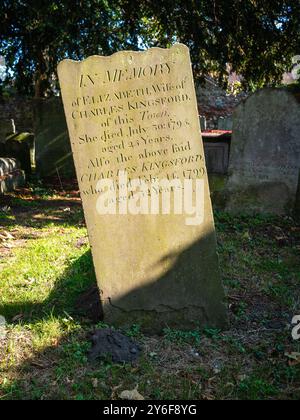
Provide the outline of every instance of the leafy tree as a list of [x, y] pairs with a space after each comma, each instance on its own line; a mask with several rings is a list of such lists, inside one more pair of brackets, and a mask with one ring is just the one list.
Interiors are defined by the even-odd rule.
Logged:
[[300, 7], [299, 0], [163, 0], [159, 2], [151, 0], [62, 0], [55, 1], [37, 0], [2, 0], [0, 15], [0, 55], [5, 55], [8, 71], [7, 82], [12, 81], [18, 92], [26, 94], [34, 94], [38, 97], [52, 94], [57, 90], [56, 66], [60, 60], [67, 57], [77, 60], [92, 54], [102, 54], [107, 55], [121, 49], [138, 49], [154, 46], [166, 47], [177, 41], [187, 44], [190, 48], [194, 68], [195, 76], [200, 78], [209, 73], [219, 77], [220, 81], [225, 81], [229, 66], [244, 77], [244, 86], [249, 89], [278, 82], [285, 70], [291, 66], [292, 55], [300, 54]]
[[154, 21], [157, 29], [157, 43], [165, 45], [174, 37], [190, 47], [195, 72], [197, 76], [214, 72], [223, 82], [228, 72], [228, 63], [230, 63], [232, 70], [244, 76], [244, 87], [253, 88], [275, 83], [281, 80], [283, 72], [290, 68], [292, 64], [292, 58], [295, 54], [300, 53], [300, 0], [167, 0], [157, 4], [149, 0], [144, 2], [145, 6], [144, 14]]

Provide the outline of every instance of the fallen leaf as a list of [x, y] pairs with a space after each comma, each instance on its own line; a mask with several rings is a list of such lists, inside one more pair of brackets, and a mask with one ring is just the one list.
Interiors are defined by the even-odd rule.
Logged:
[[19, 314], [15, 316], [12, 320], [14, 322], [18, 321], [22, 319], [23, 319], [23, 314]]
[[23, 281], [26, 283], [24, 284], [31, 285], [35, 282], [35, 279], [33, 278], [28, 278], [30, 279]]
[[138, 384], [134, 389], [130, 391], [131, 390], [126, 390], [122, 392], [121, 393], [119, 396], [121, 399], [126, 400], [144, 400], [145, 398], [139, 393], [137, 389], [138, 389]]
[[299, 364], [300, 364], [300, 353], [296, 352], [291, 352], [293, 353], [285, 353], [285, 356], [290, 359], [289, 362], [289, 366], [295, 366]]
[[93, 388], [97, 388], [98, 386], [98, 379], [96, 378], [92, 378], [92, 384]]
[[14, 247], [14, 245], [9, 243], [4, 243], [3, 246], [5, 248], [10, 249]]
[[248, 231], [246, 232], [242, 235], [243, 239], [251, 240], [251, 237], [249, 232]]

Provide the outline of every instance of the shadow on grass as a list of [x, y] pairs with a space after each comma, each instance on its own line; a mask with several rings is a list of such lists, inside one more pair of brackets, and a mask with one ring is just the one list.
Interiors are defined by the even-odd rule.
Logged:
[[[8, 321], [12, 321], [21, 314], [20, 325], [34, 329], [34, 325], [52, 318], [62, 319], [71, 316], [80, 326], [80, 331], [65, 332], [58, 346], [50, 346], [28, 358], [18, 367], [18, 374], [11, 387], [6, 388], [8, 398], [37, 398], [53, 396], [54, 388], [50, 389], [54, 374], [57, 378], [57, 372], [68, 377], [72, 375], [74, 382], [78, 384], [76, 372], [84, 367], [87, 372], [92, 372], [96, 368], [87, 364], [86, 356], [89, 345], [88, 335], [96, 322], [101, 320], [103, 313], [98, 293], [95, 287], [95, 276], [90, 250], [74, 262], [56, 282], [54, 289], [44, 301], [39, 303], [31, 301], [11, 303], [0, 306], [0, 313], [4, 315]], [[134, 323], [138, 323], [144, 313], [148, 313], [147, 321], [159, 325], [160, 330], [168, 325], [173, 327], [182, 325], [184, 329], [208, 326], [226, 325], [225, 306], [220, 304], [224, 296], [218, 284], [211, 281], [218, 272], [218, 268], [216, 264], [212, 267], [215, 257], [208, 249], [216, 242], [213, 232], [204, 238], [195, 242], [177, 254], [167, 256], [156, 264], [163, 264], [166, 259], [172, 259], [172, 264], [168, 272], [145, 286], [136, 288], [115, 302], [113, 308], [105, 307], [105, 311], [117, 308], [115, 315], [117, 324], [128, 330]], [[145, 311], [140, 309], [127, 312], [120, 308], [141, 305], [152, 305], [158, 298], [161, 306], [166, 309], [159, 315], [157, 311], [149, 309]], [[61, 388], [54, 398], [68, 398]], [[205, 260], [209, 263], [199, 271], [199, 262]], [[103, 366], [99, 363], [96, 369], [100, 369], [99, 376], [108, 374], [102, 371]], [[178, 295], [178, 289], [186, 290], [185, 294]], [[24, 391], [25, 382], [29, 380], [26, 387], [32, 391]], [[43, 374], [43, 383], [39, 378], [39, 374]], [[85, 382], [89, 374], [81, 379]], [[92, 395], [89, 390], [85, 396]], [[33, 372], [33, 366], [39, 370]], [[47, 381], [48, 387], [44, 386]]]
[[11, 229], [17, 226], [31, 227], [37, 229], [46, 227], [51, 224], [71, 226], [77, 225], [79, 224], [84, 225], [82, 205], [79, 198], [70, 197], [58, 198], [44, 197], [27, 198], [7, 196], [0, 196], [0, 226]]
[[[54, 289], [44, 301], [39, 303], [29, 301], [25, 302], [7, 304], [0, 307], [0, 311], [10, 322], [17, 315], [22, 313], [24, 318], [20, 320], [21, 326], [35, 325], [41, 321], [54, 317], [60, 319], [70, 316], [80, 325], [79, 329], [65, 332], [56, 344], [50, 345], [41, 351], [36, 351], [30, 356], [25, 356], [18, 366], [7, 365], [7, 376], [13, 372], [11, 381], [6, 384], [2, 384], [2, 396], [0, 390], [0, 399], [110, 399], [112, 390], [122, 383], [123, 389], [131, 389], [139, 382], [153, 381], [153, 375], [159, 372], [161, 376], [161, 366], [157, 367], [156, 372], [148, 356], [135, 372], [131, 366], [116, 366], [109, 363], [99, 363], [92, 365], [87, 362], [86, 355], [89, 348], [89, 335], [94, 327], [95, 322], [101, 319], [101, 309], [98, 302], [90, 309], [90, 303], [95, 301], [95, 289], [96, 282], [90, 250], [73, 262], [70, 266], [57, 281]], [[166, 256], [175, 261], [170, 271], [153, 283], [124, 297], [126, 304], [136, 298], [137, 293], [141, 299], [151, 295], [156, 296], [161, 288], [170, 294], [179, 281], [183, 281], [180, 277], [197, 275], [195, 260], [204, 260], [202, 247], [207, 248], [209, 237], [194, 244], [177, 255]], [[277, 388], [270, 388], [269, 383], [273, 377], [269, 377], [274, 367], [270, 362], [264, 383], [255, 381], [255, 394], [268, 398], [278, 394]], [[176, 375], [172, 375], [172, 383], [170, 387], [175, 396], [184, 399], [182, 383], [176, 383]], [[154, 386], [146, 385], [142, 390], [149, 398], [160, 399], [153, 391]], [[202, 393], [198, 390], [191, 394], [187, 394], [189, 398], [200, 398]], [[90, 311], [98, 314], [99, 318], [90, 321]], [[267, 344], [267, 348], [276, 344], [275, 338]], [[225, 360], [232, 363], [236, 353], [232, 356]], [[261, 362], [254, 361], [252, 366], [259, 367]], [[241, 394], [247, 398], [248, 388]], [[293, 388], [290, 398], [297, 396]], [[96, 388], [93, 384], [96, 379], [100, 385]], [[220, 342], [219, 347], [223, 350], [224, 343]], [[251, 359], [252, 355], [247, 353], [247, 359]], [[166, 379], [159, 378], [158, 384]], [[285, 332], [280, 327], [279, 334]], [[194, 296], [198, 290], [192, 290]], [[23, 346], [23, 342], [19, 342], [19, 346]], [[244, 350], [241, 357], [245, 358]], [[117, 306], [123, 302], [116, 302]], [[228, 384], [229, 377], [225, 377]]]
[[68, 315], [73, 316], [85, 317], [95, 321], [101, 320], [102, 314], [94, 269], [92, 259], [91, 252], [89, 250], [79, 258], [64, 272], [63, 276], [56, 281], [54, 289], [50, 293], [48, 297], [44, 301], [39, 303], [32, 301], [21, 302], [5, 304], [0, 305], [0, 312], [7, 320], [11, 321], [19, 316], [22, 323], [34, 323], [51, 316], [59, 317]]

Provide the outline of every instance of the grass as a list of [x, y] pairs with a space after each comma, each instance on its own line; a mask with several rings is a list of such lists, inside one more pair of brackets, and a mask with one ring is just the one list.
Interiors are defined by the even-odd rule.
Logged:
[[[95, 283], [95, 279], [83, 216], [77, 190], [62, 194], [39, 184], [6, 197], [0, 204], [0, 287], [0, 313], [7, 321], [5, 334], [0, 334], [0, 399], [117, 399], [121, 391], [137, 388], [146, 399], [300, 399], [300, 364], [291, 363], [286, 354], [300, 351], [300, 343], [291, 339], [291, 318], [300, 312], [300, 227], [290, 218], [232, 216], [221, 213], [215, 214], [221, 270], [226, 291], [230, 316], [230, 329], [226, 332], [212, 329], [189, 331], [172, 330], [166, 326], [161, 336], [149, 336], [142, 334], [139, 324], [134, 324], [125, 333], [142, 344], [143, 354], [138, 363], [131, 365], [117, 365], [108, 360], [92, 365], [87, 361], [87, 353], [90, 347], [90, 335], [96, 326], [86, 317], [77, 313], [75, 302], [82, 292]], [[102, 323], [98, 323], [97, 328], [107, 327]]]

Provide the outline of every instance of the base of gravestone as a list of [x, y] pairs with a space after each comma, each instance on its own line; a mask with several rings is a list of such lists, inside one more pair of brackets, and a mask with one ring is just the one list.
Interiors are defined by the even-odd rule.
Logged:
[[80, 295], [76, 302], [75, 307], [76, 313], [77, 313], [96, 323], [103, 320], [103, 311], [101, 303], [100, 298], [99, 290], [96, 284], [88, 289]]
[[[200, 328], [215, 328], [224, 329], [227, 325], [227, 317], [224, 291], [219, 286], [218, 280], [220, 275], [218, 259], [215, 253], [215, 233], [213, 231], [203, 236], [193, 243], [175, 253], [166, 256], [157, 262], [150, 273], [147, 281], [143, 280], [135, 285], [135, 288], [130, 287], [131, 281], [129, 272], [128, 277], [124, 276], [122, 286], [128, 284], [128, 290], [127, 294], [115, 292], [113, 296], [103, 287], [100, 280], [101, 297], [105, 323], [119, 327], [129, 327], [133, 324], [139, 324], [143, 332], [152, 333], [161, 333], [164, 328], [168, 327], [183, 330], [190, 330]], [[158, 267], [161, 275], [153, 278], [153, 273]]]
[[214, 328], [224, 330], [228, 327], [228, 321], [226, 317], [225, 304], [223, 308], [216, 308], [216, 313], [209, 319], [205, 308], [189, 307], [176, 310], [159, 311], [155, 310], [135, 310], [127, 311], [110, 304], [103, 305], [104, 315], [104, 322], [109, 325], [124, 329], [129, 329], [133, 324], [138, 324], [142, 332], [148, 334], [161, 334], [165, 328], [171, 328], [185, 331], [206, 328]]
[[247, 214], [265, 214], [284, 215], [292, 213], [293, 209], [293, 204], [290, 200], [291, 194], [286, 184], [282, 183], [272, 183], [267, 182], [259, 184], [235, 189], [228, 188], [223, 194], [226, 198], [225, 210], [232, 214], [236, 214], [240, 213]]

